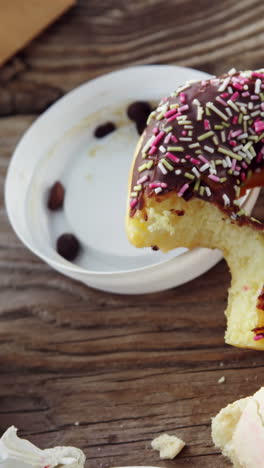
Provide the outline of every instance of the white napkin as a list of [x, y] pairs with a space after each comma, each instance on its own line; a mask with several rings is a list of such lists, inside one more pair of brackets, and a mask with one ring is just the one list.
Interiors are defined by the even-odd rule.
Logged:
[[37, 447], [30, 442], [17, 436], [17, 430], [13, 425], [5, 432], [0, 440], [0, 468], [57, 468], [84, 468], [85, 460], [85, 455], [81, 450], [74, 447], [58, 447], [42, 450]]

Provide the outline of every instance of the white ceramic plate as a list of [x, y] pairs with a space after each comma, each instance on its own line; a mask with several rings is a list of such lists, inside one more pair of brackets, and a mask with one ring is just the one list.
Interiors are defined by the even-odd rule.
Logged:
[[[128, 120], [126, 113], [127, 105], [136, 100], [146, 100], [155, 103], [187, 80], [209, 78], [207, 74], [195, 70], [174, 66], [157, 65], [130, 68], [108, 74], [82, 85], [63, 97], [34, 122], [18, 144], [11, 161], [6, 181], [5, 196], [7, 210], [10, 221], [17, 235], [27, 247], [55, 269], [66, 275], [93, 287], [107, 291], [132, 294], [155, 292], [173, 287], [195, 278], [216, 264], [221, 258], [221, 252], [205, 249], [196, 249], [190, 252], [185, 249], [177, 249], [167, 254], [146, 249], [136, 249], [128, 243], [125, 232], [124, 222], [126, 203], [128, 174], [138, 137], [134, 124]], [[75, 233], [83, 246], [81, 255], [71, 264], [56, 253], [55, 247], [57, 237], [64, 232]], [[57, 179], [65, 185], [66, 194], [63, 211], [52, 213], [46, 207], [48, 190]], [[95, 127], [109, 120], [116, 124], [117, 130], [102, 139], [96, 139], [93, 135]], [[255, 189], [247, 198], [247, 209], [253, 208], [258, 193]]]

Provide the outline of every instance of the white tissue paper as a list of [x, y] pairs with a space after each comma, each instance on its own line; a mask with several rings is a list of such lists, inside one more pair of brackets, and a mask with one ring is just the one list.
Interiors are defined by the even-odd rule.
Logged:
[[80, 468], [84, 468], [85, 462], [85, 455], [81, 450], [74, 447], [58, 447], [42, 450], [37, 447], [30, 442], [17, 436], [17, 430], [13, 425], [5, 432], [0, 440], [0, 468]]

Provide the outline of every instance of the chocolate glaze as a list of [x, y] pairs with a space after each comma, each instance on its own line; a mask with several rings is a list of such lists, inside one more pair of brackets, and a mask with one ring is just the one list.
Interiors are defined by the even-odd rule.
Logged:
[[[262, 121], [264, 127], [264, 70], [257, 72], [248, 72], [236, 73], [209, 80], [196, 82], [187, 84], [185, 89], [179, 89], [168, 97], [163, 99], [149, 121], [148, 125], [143, 135], [141, 145], [135, 162], [131, 188], [132, 195], [130, 216], [134, 215], [137, 210], [142, 210], [145, 196], [159, 198], [168, 192], [175, 191], [180, 195], [183, 185], [188, 184], [187, 188], [182, 195], [186, 201], [196, 197], [215, 204], [231, 217], [232, 222], [241, 225], [249, 224], [260, 230], [264, 229], [261, 223], [244, 215], [234, 202], [239, 196], [239, 190], [256, 170], [264, 168], [264, 135], [262, 127]], [[169, 106], [189, 106], [175, 113], [185, 116], [189, 124], [180, 125], [178, 119], [170, 120], [171, 115], [165, 118], [163, 108], [166, 104], [166, 112], [173, 110]], [[146, 144], [153, 135], [158, 136], [162, 131], [166, 131], [150, 155], [150, 149], [143, 151]], [[158, 194], [148, 185], [153, 183], [163, 184], [162, 190]], [[238, 155], [241, 160], [222, 153], [220, 149], [230, 151]], [[150, 161], [154, 161], [152, 167], [139, 172], [139, 168]], [[211, 102], [222, 115], [209, 108], [210, 116], [205, 113]], [[162, 172], [159, 166], [162, 159], [167, 161], [171, 167], [169, 169], [162, 163], [164, 171]], [[206, 162], [200, 159], [204, 157], [210, 165], [209, 169], [201, 170]], [[215, 132], [203, 140], [198, 138], [211, 131]], [[202, 107], [202, 119], [198, 120], [198, 107]], [[164, 142], [170, 132], [174, 141]], [[147, 175], [147, 180], [140, 184], [137, 181]], [[241, 145], [242, 156], [234, 149]], [[168, 147], [182, 147], [183, 151], [173, 150]], [[236, 159], [236, 168], [230, 168], [230, 162], [234, 164], [233, 159]], [[136, 197], [134, 186], [141, 186]], [[170, 158], [167, 153], [174, 155], [178, 161]], [[224, 180], [212, 180], [211, 175]], [[200, 179], [200, 187], [195, 189], [198, 179]], [[196, 143], [200, 144], [194, 148], [188, 146]], [[193, 179], [186, 177], [186, 173], [194, 177]], [[205, 147], [213, 148], [210, 153]], [[230, 99], [234, 106], [227, 103]], [[221, 129], [214, 127], [221, 124]], [[188, 141], [181, 138], [192, 138]], [[168, 126], [173, 128], [168, 132]], [[246, 133], [244, 138], [238, 138]], [[181, 170], [180, 174], [174, 172]], [[196, 150], [201, 150], [200, 155]], [[205, 188], [200, 191], [201, 186]]]

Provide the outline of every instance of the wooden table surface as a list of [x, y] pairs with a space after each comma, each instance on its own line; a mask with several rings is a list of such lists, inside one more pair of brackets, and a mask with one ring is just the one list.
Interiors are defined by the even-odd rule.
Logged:
[[[133, 64], [173, 63], [192, 67], [216, 74], [226, 71], [234, 66], [238, 68], [260, 68], [264, 62], [264, 0], [224, 0], [220, 2], [187, 0], [83, 0], [0, 70], [0, 160], [1, 190], [0, 269], [0, 432], [12, 424], [21, 429], [21, 434], [42, 447], [71, 444], [83, 449], [87, 457], [87, 467], [94, 468], [134, 464], [167, 467], [224, 467], [229, 465], [213, 446], [210, 435], [210, 418], [228, 403], [254, 392], [263, 384], [264, 353], [234, 348], [224, 344], [223, 338], [225, 326], [224, 312], [229, 276], [228, 269], [223, 261], [206, 274], [187, 284], [166, 292], [144, 296], [121, 296], [99, 292], [72, 281], [56, 273], [26, 249], [13, 233], [5, 213], [3, 195], [5, 174], [13, 149], [23, 133], [46, 106], [77, 85], [101, 74]], [[152, 438], [163, 432], [179, 435], [188, 445], [174, 461], [159, 461], [158, 454], [149, 448]], [[254, 216], [264, 218], [264, 197], [260, 197]], [[221, 375], [227, 379], [224, 384], [217, 383]]]

